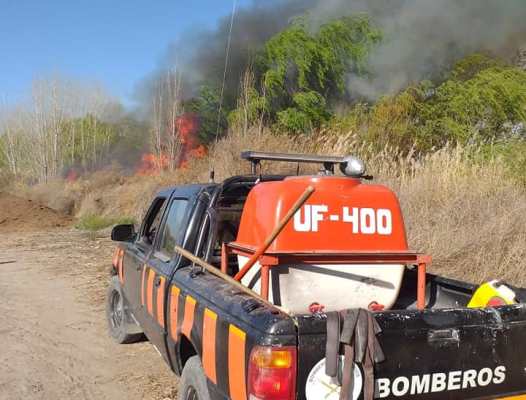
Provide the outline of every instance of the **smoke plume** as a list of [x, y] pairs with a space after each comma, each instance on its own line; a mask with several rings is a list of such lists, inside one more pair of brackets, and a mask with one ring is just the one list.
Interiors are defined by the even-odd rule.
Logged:
[[455, 61], [473, 52], [485, 52], [511, 61], [515, 56], [518, 49], [526, 40], [526, 3], [521, 0], [476, 0], [380, 0], [376, 1], [336, 0], [324, 0], [319, 2], [312, 11], [320, 23], [344, 13], [364, 12], [370, 15], [383, 32], [384, 40], [372, 54], [370, 61], [372, 78], [367, 80], [354, 76], [349, 77], [350, 90], [372, 99], [385, 94], [396, 92], [410, 84], [425, 79], [432, 79], [437, 77]]
[[[222, 17], [219, 21], [216, 28], [211, 30], [203, 30], [198, 28], [182, 35], [180, 39], [170, 45], [160, 63], [158, 70], [153, 72], [146, 80], [139, 85], [139, 96], [149, 98], [156, 81], [168, 70], [177, 68], [182, 71], [184, 81], [183, 90], [184, 97], [190, 97], [195, 95], [201, 86], [205, 84], [216, 89], [222, 86], [225, 67], [225, 57], [230, 31], [231, 15]], [[232, 104], [237, 98], [240, 79], [247, 66], [253, 61], [255, 56], [269, 38], [287, 27], [293, 17], [304, 14], [310, 8], [316, 5], [316, 0], [272, 0], [258, 1], [254, 0], [252, 6], [237, 8], [232, 31], [225, 86], [225, 103]]]
[[[228, 70], [225, 89], [225, 102], [232, 104], [237, 96], [240, 78], [247, 65], [268, 39], [286, 27], [294, 16], [308, 15], [314, 30], [322, 24], [333, 18], [364, 12], [383, 32], [384, 40], [372, 53], [370, 59], [370, 75], [366, 78], [349, 74], [348, 81], [351, 95], [374, 99], [382, 95], [396, 92], [417, 81], [436, 78], [455, 61], [472, 52], [485, 52], [510, 60], [516, 55], [517, 49], [526, 43], [526, 3], [521, 0], [311, 0], [254, 0], [251, 6], [237, 10], [234, 22]], [[219, 20], [216, 30], [190, 32], [170, 47], [157, 73], [176, 64], [183, 70], [186, 97], [193, 95], [201, 84], [220, 87], [222, 83], [225, 64], [225, 55], [230, 27], [230, 15]]]

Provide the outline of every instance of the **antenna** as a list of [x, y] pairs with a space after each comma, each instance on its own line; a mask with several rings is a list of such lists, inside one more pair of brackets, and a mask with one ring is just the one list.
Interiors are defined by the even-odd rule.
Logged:
[[226, 50], [224, 71], [222, 85], [220, 95], [220, 101], [217, 118], [216, 134], [215, 141], [217, 142], [219, 134], [220, 128], [221, 114], [223, 106], [224, 91], [225, 87], [227, 73], [228, 69], [231, 45], [233, 27], [237, 9], [237, 0], [233, 0], [233, 4], [230, 24], [229, 33]]

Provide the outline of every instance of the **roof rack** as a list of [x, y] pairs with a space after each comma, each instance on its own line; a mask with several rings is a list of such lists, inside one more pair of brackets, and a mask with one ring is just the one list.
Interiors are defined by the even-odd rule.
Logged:
[[334, 173], [334, 168], [335, 164], [342, 164], [346, 163], [345, 157], [335, 156], [322, 156], [316, 155], [296, 154], [276, 153], [252, 151], [243, 151], [241, 154], [241, 158], [251, 162], [252, 166], [252, 173], [257, 174], [257, 168], [261, 161], [264, 160], [288, 162], [323, 164], [325, 170]]

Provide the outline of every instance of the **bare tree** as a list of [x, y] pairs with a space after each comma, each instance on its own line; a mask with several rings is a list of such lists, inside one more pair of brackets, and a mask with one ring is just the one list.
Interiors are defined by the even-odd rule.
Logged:
[[6, 166], [13, 175], [32, 181], [45, 182], [66, 172], [70, 166], [81, 165], [86, 169], [96, 167], [109, 154], [112, 137], [116, 135], [116, 130], [109, 124], [104, 121], [110, 108], [115, 110], [115, 102], [100, 86], [82, 83], [60, 77], [51, 77], [34, 81], [29, 99], [16, 105], [0, 107], [0, 132], [2, 144], [2, 153], [6, 161]]
[[238, 101], [238, 107], [241, 111], [242, 123], [242, 131], [244, 135], [246, 135], [249, 127], [250, 122], [250, 93], [253, 88], [255, 79], [254, 74], [250, 65], [246, 69], [242, 76], [240, 88], [240, 95]]
[[[152, 103], [152, 127], [151, 127], [153, 147], [156, 158], [156, 162], [159, 163], [162, 158], [163, 154], [163, 138], [163, 99], [162, 86], [160, 80], [156, 86], [156, 92], [153, 98]], [[157, 165], [158, 169], [160, 169], [161, 165]]]
[[249, 63], [241, 78], [240, 87], [240, 92], [237, 104], [238, 118], [238, 122], [241, 126], [243, 135], [246, 135], [249, 129], [257, 124], [259, 135], [261, 135], [264, 125], [265, 112], [264, 111], [265, 95], [265, 90], [263, 87], [263, 94], [260, 96], [255, 88], [255, 76], [253, 70], [252, 64]]
[[158, 169], [165, 167], [172, 171], [177, 168], [182, 148], [182, 138], [179, 131], [178, 120], [183, 113], [181, 75], [177, 68], [175, 68], [160, 75], [155, 83], [154, 95], [152, 97], [151, 125], [152, 145], [158, 165]]
[[32, 87], [30, 102], [19, 106], [10, 112], [9, 125], [4, 123], [0, 130], [4, 135], [6, 157], [11, 171], [17, 175], [21, 174], [21, 168], [25, 169], [25, 175], [37, 175], [39, 181], [47, 182], [51, 178], [58, 176], [63, 173], [65, 167], [77, 163], [77, 154], [80, 154], [80, 162], [86, 169], [89, 165], [95, 166], [109, 149], [110, 133], [106, 125], [99, 124], [112, 99], [98, 86], [82, 84], [59, 77], [52, 78], [35, 80]]
[[181, 138], [177, 122], [183, 111], [181, 93], [181, 77], [176, 67], [174, 70], [170, 71], [166, 74], [167, 104], [168, 118], [167, 150], [169, 161], [169, 169], [173, 171], [177, 168], [177, 161], [179, 157], [182, 145]]

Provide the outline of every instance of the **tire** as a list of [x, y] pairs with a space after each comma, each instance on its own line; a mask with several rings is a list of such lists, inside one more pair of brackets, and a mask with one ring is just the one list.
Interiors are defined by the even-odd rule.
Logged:
[[118, 344], [124, 344], [133, 343], [144, 340], [144, 335], [140, 332], [138, 327], [134, 322], [130, 323], [133, 319], [130, 315], [123, 296], [121, 285], [117, 276], [113, 276], [110, 283], [107, 293], [106, 306], [106, 316], [110, 335]]
[[182, 373], [179, 390], [178, 400], [211, 400], [207, 385], [207, 380], [200, 360], [198, 356], [192, 356], [186, 363]]

